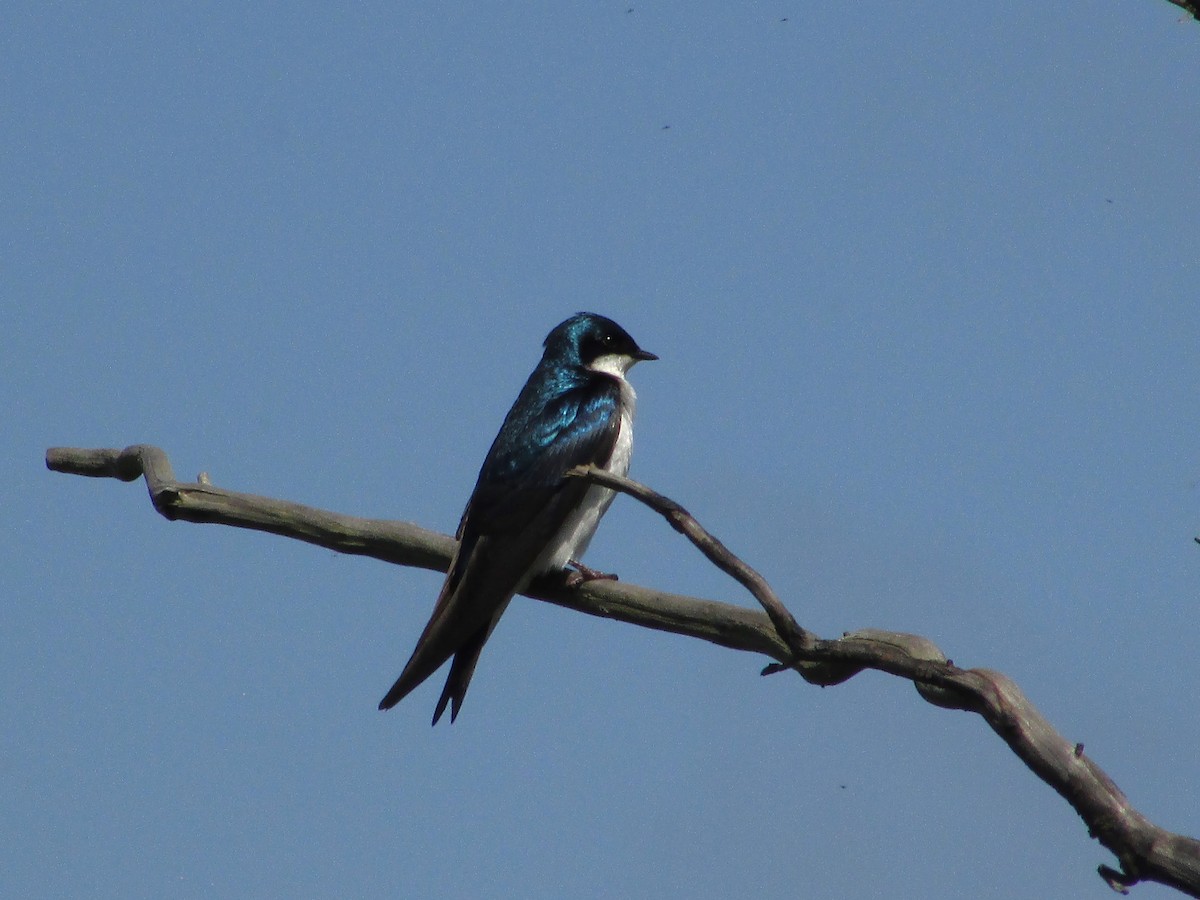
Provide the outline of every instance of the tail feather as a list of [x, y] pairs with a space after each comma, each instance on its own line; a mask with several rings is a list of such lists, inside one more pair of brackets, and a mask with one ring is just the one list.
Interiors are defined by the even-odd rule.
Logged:
[[[419, 659], [414, 658], [404, 670], [393, 685], [379, 703], [378, 710], [388, 710], [393, 707], [437, 670], [452, 654], [448, 652], [444, 655], [431, 657], [426, 656]], [[413, 664], [419, 662], [419, 667]]]
[[451, 709], [450, 722], [455, 721], [468, 688], [484, 645], [494, 626], [493, 622], [473, 636], [455, 655], [441, 695], [435, 709], [432, 724], [436, 725], [443, 714], [449, 702]]
[[[426, 641], [423, 635], [412, 657], [392, 687], [379, 703], [379, 710], [389, 710], [433, 674], [453, 655], [453, 660], [443, 691], [435, 710], [432, 724], [436, 725], [449, 703], [451, 710], [451, 723], [455, 721], [484, 645], [510, 602], [511, 596], [502, 601], [489, 620], [460, 644], [452, 640]], [[426, 629], [427, 634], [435, 630], [434, 619]]]
[[398, 678], [379, 704], [380, 711], [390, 709], [428, 678], [453, 656], [454, 661], [433, 718], [435, 725], [449, 704], [453, 723], [460, 708], [483, 646], [515, 593], [523, 590], [546, 542], [543, 537], [554, 532], [561, 524], [560, 499], [539, 512], [534, 522], [526, 527], [517, 541], [473, 533], [460, 527], [460, 543], [430, 619], [418, 640], [412, 655]]

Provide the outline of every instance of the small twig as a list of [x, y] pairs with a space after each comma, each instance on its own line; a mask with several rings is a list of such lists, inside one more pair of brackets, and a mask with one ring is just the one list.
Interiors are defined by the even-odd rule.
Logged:
[[743, 585], [760, 602], [784, 642], [791, 650], [797, 660], [810, 652], [815, 642], [814, 637], [799, 625], [764, 578], [754, 569], [730, 551], [722, 542], [701, 526], [689, 512], [676, 502], [640, 483], [611, 473], [595, 466], [588, 465], [574, 468], [566, 473], [569, 477], [579, 477], [599, 485], [630, 495], [660, 514], [679, 532], [683, 534], [715, 565]]
[[1139, 879], [1116, 870], [1106, 865], [1101, 865], [1097, 867], [1099, 874], [1112, 890], [1123, 895], [1129, 895], [1129, 888], [1136, 884]]

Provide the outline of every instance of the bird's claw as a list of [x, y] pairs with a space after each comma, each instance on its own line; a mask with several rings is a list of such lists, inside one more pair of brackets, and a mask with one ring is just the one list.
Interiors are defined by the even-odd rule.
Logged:
[[605, 573], [591, 568], [575, 560], [569, 560], [568, 565], [577, 571], [566, 572], [566, 587], [573, 588], [587, 582], [597, 580], [608, 580], [615, 581], [619, 579], [615, 573]]

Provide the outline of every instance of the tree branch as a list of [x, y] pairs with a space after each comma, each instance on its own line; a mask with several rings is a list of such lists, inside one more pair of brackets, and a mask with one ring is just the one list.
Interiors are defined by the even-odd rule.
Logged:
[[[867, 668], [911, 680], [923, 699], [940, 707], [977, 712], [1023, 762], [1076, 810], [1094, 837], [1118, 858], [1119, 871], [1101, 864], [1097, 870], [1110, 886], [1123, 893], [1139, 881], [1155, 881], [1200, 898], [1200, 841], [1161, 829], [1136, 810], [1107, 774], [1083, 753], [1083, 745], [1072, 743], [1056, 731], [1008, 677], [994, 670], [957, 668], [929, 639], [865, 628], [834, 640], [821, 639], [799, 626], [764, 579], [710, 534], [679, 504], [637, 483], [588, 466], [567, 473], [633, 496], [666, 518], [714, 563], [744, 585], [766, 609], [766, 615], [740, 607], [611, 581], [591, 581], [569, 589], [565, 576], [548, 575], [535, 580], [527, 595], [589, 614], [697, 638], [734, 649], [766, 655], [778, 661], [762, 674], [794, 669], [811, 684], [838, 685]], [[445, 571], [455, 546], [452, 538], [407, 523], [344, 516], [307, 506], [213, 487], [203, 475], [196, 483], [177, 482], [165, 453], [154, 446], [136, 445], [123, 450], [52, 448], [46, 454], [46, 466], [53, 471], [131, 481], [144, 476], [154, 509], [168, 519], [223, 524], [269, 532], [346, 553], [369, 556], [392, 563]]]
[[679, 504], [641, 484], [608, 472], [595, 466], [579, 466], [566, 473], [568, 477], [580, 477], [599, 485], [628, 494], [662, 515], [673, 528], [686, 536], [714, 564], [741, 583], [763, 606], [775, 630], [790, 650], [794, 661], [814, 646], [815, 637], [802, 629], [765, 580], [758, 572], [732, 553], [717, 539], [708, 532]]

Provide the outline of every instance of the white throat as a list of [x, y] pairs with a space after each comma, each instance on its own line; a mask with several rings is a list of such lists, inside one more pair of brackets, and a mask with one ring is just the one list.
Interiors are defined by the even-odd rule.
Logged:
[[626, 354], [608, 354], [598, 357], [585, 367], [593, 371], [610, 375], [624, 382], [627, 371], [639, 360]]

